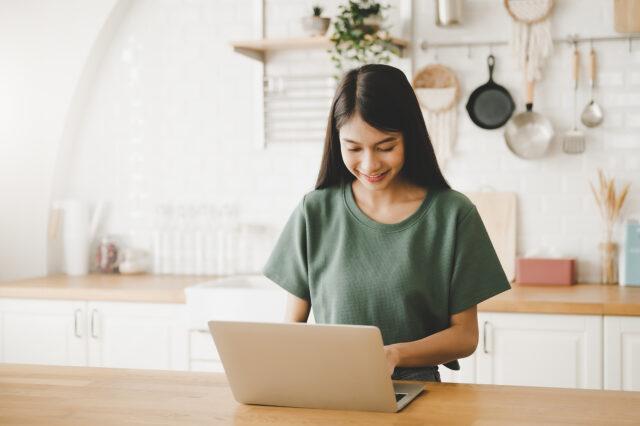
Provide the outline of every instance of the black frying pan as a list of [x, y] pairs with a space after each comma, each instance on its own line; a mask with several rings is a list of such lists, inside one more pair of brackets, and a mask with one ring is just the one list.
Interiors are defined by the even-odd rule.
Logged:
[[487, 60], [489, 71], [489, 81], [473, 91], [466, 105], [466, 108], [472, 121], [478, 126], [484, 129], [495, 129], [504, 125], [509, 119], [513, 113], [515, 106], [513, 99], [507, 90], [502, 86], [495, 83], [492, 77], [495, 63], [495, 59], [493, 55], [489, 55]]

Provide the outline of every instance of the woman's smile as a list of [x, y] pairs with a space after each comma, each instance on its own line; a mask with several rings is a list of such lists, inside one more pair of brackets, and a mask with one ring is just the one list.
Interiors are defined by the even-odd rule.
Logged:
[[388, 170], [382, 173], [373, 174], [371, 175], [360, 172], [359, 173], [366, 178], [369, 182], [373, 183], [378, 182], [382, 180], [387, 176], [388, 172]]

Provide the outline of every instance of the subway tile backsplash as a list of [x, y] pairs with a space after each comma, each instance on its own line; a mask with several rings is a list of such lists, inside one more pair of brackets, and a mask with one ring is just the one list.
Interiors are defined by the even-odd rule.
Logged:
[[[155, 251], [155, 272], [255, 271], [263, 261], [290, 213], [304, 193], [313, 189], [324, 141], [277, 143], [263, 149], [257, 141], [259, 68], [253, 60], [232, 51], [229, 40], [255, 38], [253, 0], [207, 2], [134, 2], [102, 63], [75, 145], [74, 167], [68, 173], [68, 193], [91, 200], [108, 199], [112, 204], [106, 232], [125, 235], [131, 245]], [[460, 29], [435, 28], [432, 2], [415, 2], [414, 60], [416, 69], [437, 60], [456, 71], [463, 90], [458, 111], [458, 139], [444, 173], [454, 188], [465, 192], [483, 187], [518, 192], [518, 254], [553, 248], [564, 255], [577, 257], [580, 281], [597, 281], [600, 220], [588, 185], [600, 167], [620, 180], [634, 182], [624, 212], [640, 211], [640, 40], [628, 51], [627, 41], [594, 43], [598, 53], [600, 71], [595, 94], [606, 114], [602, 127], [586, 130], [586, 153], [574, 157], [561, 152], [561, 137], [573, 124], [572, 84], [569, 69], [571, 47], [558, 43], [536, 91], [535, 109], [552, 120], [557, 134], [547, 158], [529, 161], [514, 157], [503, 142], [502, 130], [484, 131], [471, 124], [464, 107], [470, 92], [488, 79], [486, 58], [491, 50], [486, 46], [420, 50], [417, 46], [422, 39], [434, 42], [481, 39], [506, 41], [510, 34], [509, 20], [500, 0], [465, 1], [466, 21]], [[614, 34], [609, 2], [563, 0], [551, 20], [554, 39], [577, 31], [581, 37]], [[311, 4], [294, 0], [266, 0], [265, 34], [275, 37], [303, 35], [297, 19], [311, 10]], [[332, 66], [323, 51], [267, 54], [266, 74], [333, 73]], [[237, 209], [230, 220], [205, 207], [202, 219], [207, 225], [179, 238], [170, 233], [178, 229], [159, 225], [158, 210], [169, 205], [178, 208], [231, 205]], [[494, 78], [512, 93], [519, 113], [524, 108], [523, 85], [506, 45], [497, 45], [490, 48], [498, 60]], [[224, 239], [218, 233], [229, 220], [235, 228], [233, 258], [219, 259], [204, 254]], [[578, 114], [589, 100], [588, 81], [583, 73], [578, 96]], [[398, 8], [407, 1], [392, 1], [392, 33], [400, 27]], [[323, 1], [327, 15], [336, 14], [338, 1]], [[579, 45], [583, 56], [582, 69], [585, 73], [589, 44]], [[181, 259], [175, 247], [189, 246]]]

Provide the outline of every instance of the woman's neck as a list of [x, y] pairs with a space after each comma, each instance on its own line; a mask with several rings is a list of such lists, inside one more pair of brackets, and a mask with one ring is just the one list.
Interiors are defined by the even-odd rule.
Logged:
[[372, 190], [367, 188], [357, 179], [351, 183], [354, 196], [358, 203], [373, 209], [384, 209], [390, 206], [424, 200], [427, 191], [423, 188], [406, 181], [396, 178], [388, 187], [378, 190]]

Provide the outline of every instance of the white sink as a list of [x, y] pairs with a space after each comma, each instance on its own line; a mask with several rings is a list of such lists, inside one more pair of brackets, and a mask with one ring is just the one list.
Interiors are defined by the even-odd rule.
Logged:
[[193, 330], [208, 330], [207, 322], [211, 320], [229, 320], [267, 322], [282, 322], [285, 314], [286, 298], [286, 291], [262, 275], [246, 275], [225, 278], [202, 283], [185, 288], [187, 310], [189, 319], [189, 328]]

